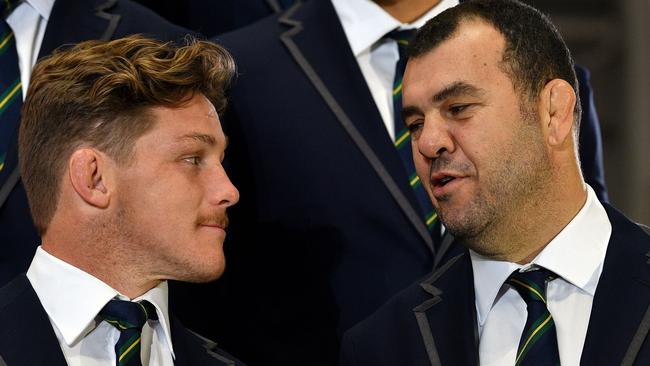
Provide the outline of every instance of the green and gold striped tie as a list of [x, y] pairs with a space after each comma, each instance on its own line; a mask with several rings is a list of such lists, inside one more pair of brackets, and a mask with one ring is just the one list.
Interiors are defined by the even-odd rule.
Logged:
[[546, 293], [546, 283], [556, 278], [555, 274], [543, 268], [525, 272], [514, 271], [505, 282], [514, 288], [520, 295], [527, 305], [527, 320], [520, 340], [516, 357], [515, 366], [559, 366], [560, 362], [556, 331], [555, 324], [547, 306]]
[[11, 0], [0, 0], [0, 121], [0, 186], [2, 186], [11, 172], [15, 167], [17, 163], [17, 155], [15, 151], [11, 151], [16, 139], [19, 123], [20, 111], [22, 104], [22, 86], [20, 76], [14, 33], [7, 23], [5, 18], [13, 9], [18, 1]]
[[141, 333], [144, 325], [148, 319], [156, 320], [158, 319], [155, 307], [148, 301], [133, 302], [120, 300], [110, 300], [99, 313], [100, 318], [112, 325], [120, 331], [120, 336], [115, 346], [116, 366], [142, 366], [140, 353], [141, 349]]
[[440, 229], [437, 223], [437, 216], [430, 199], [423, 186], [415, 170], [412, 153], [411, 144], [411, 136], [403, 121], [401, 116], [402, 104], [402, 81], [407, 61], [406, 53], [406, 49], [411, 39], [417, 30], [409, 29], [407, 30], [394, 30], [385, 35], [384, 38], [392, 40], [397, 43], [399, 58], [396, 64], [392, 95], [393, 99], [395, 142], [395, 147], [399, 155], [407, 174], [409, 184], [414, 191], [424, 221], [429, 230], [433, 231], [434, 245], [437, 244]]

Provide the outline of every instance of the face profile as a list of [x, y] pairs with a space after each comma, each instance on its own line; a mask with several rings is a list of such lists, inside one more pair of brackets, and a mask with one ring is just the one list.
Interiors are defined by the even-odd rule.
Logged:
[[[490, 234], [495, 227], [510, 225], [508, 213], [535, 200], [541, 193], [550, 175], [550, 167], [543, 141], [543, 136], [536, 105], [517, 89], [503, 65], [505, 39], [496, 29], [483, 21], [469, 20], [461, 22], [451, 37], [429, 52], [409, 61], [404, 78], [404, 110], [405, 122], [412, 134], [413, 153], [416, 169], [441, 219], [449, 231], [459, 238], [474, 243], [486, 243], [482, 238]], [[474, 248], [477, 252], [499, 256], [504, 248], [490, 244]]]
[[115, 221], [115, 231], [123, 235], [122, 240], [132, 246], [133, 251], [147, 257], [148, 273], [154, 273], [161, 278], [197, 282], [204, 282], [219, 277], [224, 269], [225, 262], [222, 248], [228, 222], [226, 210], [238, 201], [238, 191], [231, 183], [222, 165], [226, 141], [218, 116], [212, 104], [201, 94], [196, 94], [186, 104], [176, 108], [162, 107], [152, 107], [153, 128], [135, 141], [133, 157], [124, 164], [117, 164], [115, 171]]
[[94, 276], [132, 299], [168, 280], [203, 282], [214, 280], [223, 273], [225, 265], [223, 246], [228, 224], [227, 209], [239, 201], [239, 193], [229, 180], [222, 164], [227, 143], [218, 114], [226, 105], [225, 91], [234, 73], [234, 61], [225, 49], [214, 43], [188, 38], [184, 44], [165, 43], [139, 36], [133, 36], [110, 42], [91, 41], [57, 52], [35, 65], [29, 96], [26, 101], [20, 135], [21, 170], [35, 224], [41, 234], [43, 251]]

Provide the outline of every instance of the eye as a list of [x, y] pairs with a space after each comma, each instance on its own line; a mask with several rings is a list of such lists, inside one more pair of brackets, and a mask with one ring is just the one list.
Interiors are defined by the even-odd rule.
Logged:
[[183, 160], [193, 165], [199, 165], [201, 162], [201, 157], [197, 156], [189, 156], [191, 157], [187, 157], [183, 158]]
[[456, 116], [467, 110], [467, 107], [468, 109], [470, 105], [468, 104], [456, 104], [458, 105], [453, 105], [448, 108], [449, 112], [452, 116]]
[[407, 123], [407, 128], [411, 134], [412, 138], [417, 138], [424, 124], [424, 120], [423, 119], [420, 119]]

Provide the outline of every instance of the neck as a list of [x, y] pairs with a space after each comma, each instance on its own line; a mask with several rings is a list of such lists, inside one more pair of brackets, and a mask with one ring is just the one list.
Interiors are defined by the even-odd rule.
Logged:
[[402, 23], [410, 23], [420, 18], [428, 11], [438, 4], [441, 0], [375, 0], [376, 3], [385, 11]]
[[156, 278], [152, 278], [145, 273], [141, 269], [118, 243], [114, 240], [110, 240], [105, 236], [90, 233], [86, 235], [80, 231], [72, 233], [68, 230], [64, 229], [59, 230], [60, 225], [55, 224], [50, 226], [42, 238], [42, 248], [55, 257], [97, 278], [122, 294], [132, 299], [142, 295], [159, 284], [163, 280]]
[[[575, 174], [556, 174], [554, 182], [545, 186], [549, 189], [541, 191], [537, 194], [528, 196], [508, 215], [501, 216], [493, 222], [477, 237], [469, 239], [466, 246], [474, 249], [481, 254], [495, 260], [523, 264], [530, 263], [568, 224], [577, 214], [586, 203], [587, 193], [581, 176], [579, 172]], [[488, 252], [482, 252], [486, 247]]]

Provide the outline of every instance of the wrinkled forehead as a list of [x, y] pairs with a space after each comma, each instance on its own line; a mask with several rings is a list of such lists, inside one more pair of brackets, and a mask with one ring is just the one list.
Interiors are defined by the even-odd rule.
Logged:
[[480, 83], [493, 82], [496, 74], [504, 74], [503, 67], [503, 57], [506, 44], [505, 39], [499, 31], [488, 23], [479, 19], [469, 19], [461, 22], [455, 31], [447, 40], [443, 41], [433, 49], [417, 57], [409, 59], [404, 77], [404, 93], [407, 94], [409, 89], [414, 85], [424, 83], [433, 84], [428, 87], [442, 88], [447, 85], [458, 82]]

